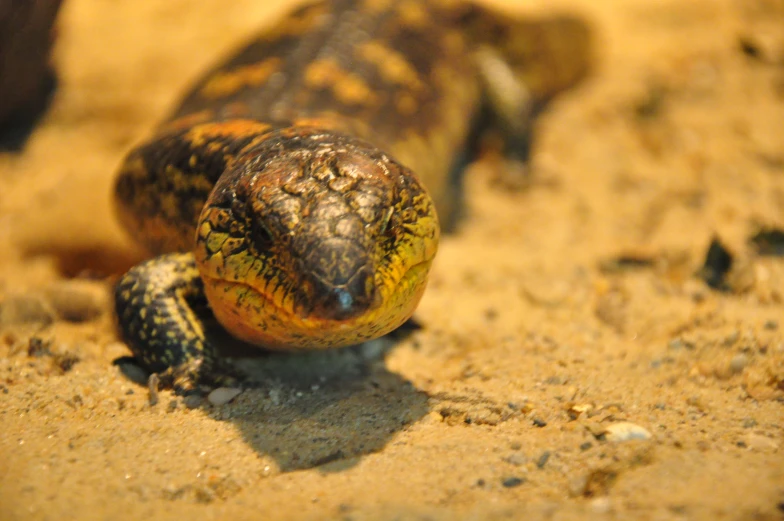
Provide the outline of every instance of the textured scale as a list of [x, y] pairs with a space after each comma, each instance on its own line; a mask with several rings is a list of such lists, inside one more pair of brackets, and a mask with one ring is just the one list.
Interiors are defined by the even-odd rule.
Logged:
[[121, 331], [139, 360], [152, 371], [176, 374], [175, 389], [188, 393], [196, 384], [220, 381], [222, 370], [188, 301], [207, 300], [218, 321], [235, 337], [272, 349], [331, 348], [382, 336], [409, 318], [423, 292], [439, 235], [438, 217], [450, 221], [455, 211], [454, 173], [474, 152], [477, 137], [489, 126], [501, 130], [511, 151], [527, 149], [530, 117], [545, 101], [583, 76], [588, 67], [587, 29], [571, 17], [537, 21], [512, 20], [469, 3], [441, 0], [333, 0], [299, 8], [197, 82], [181, 104], [154, 136], [131, 151], [122, 165], [115, 190], [120, 219], [135, 239], [157, 257], [131, 270], [119, 283], [116, 296]]

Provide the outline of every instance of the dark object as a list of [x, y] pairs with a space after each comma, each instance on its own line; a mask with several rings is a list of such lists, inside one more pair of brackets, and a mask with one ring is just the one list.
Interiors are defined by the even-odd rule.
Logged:
[[142, 385], [146, 385], [148, 381], [150, 374], [139, 365], [135, 358], [129, 356], [125, 356], [114, 360], [113, 365], [117, 366], [122, 374], [128, 379], [133, 382]]
[[37, 358], [45, 356], [51, 356], [52, 354], [51, 349], [50, 351], [51, 341], [49, 340], [45, 340], [38, 336], [34, 336], [29, 339], [28, 350], [28, 356]]
[[36, 120], [47, 106], [49, 96], [55, 84], [54, 76], [50, 64], [50, 52], [54, 36], [52, 28], [62, 0], [0, 0], [0, 148], [19, 149]]
[[502, 480], [502, 485], [506, 488], [513, 488], [518, 486], [524, 483], [526, 481], [522, 478], [516, 477], [509, 477]]
[[539, 469], [541, 469], [545, 466], [549, 459], [551, 455], [551, 451], [544, 451], [540, 456], [537, 461], [536, 464]]
[[725, 291], [729, 289], [727, 284], [725, 278], [731, 267], [733, 259], [731, 255], [718, 239], [714, 237], [709, 247], [703, 267], [700, 271], [699, 275], [710, 287], [719, 290]]
[[53, 356], [53, 360], [54, 364], [63, 374], [68, 372], [72, 369], [75, 364], [82, 360], [81, 358], [75, 354], [67, 352], [63, 353], [58, 353]]
[[539, 418], [534, 418], [532, 421], [534, 426], [541, 428], [546, 426], [547, 424], [547, 422]]
[[784, 256], [784, 231], [774, 228], [761, 230], [749, 239], [750, 242], [760, 255], [779, 256]]
[[668, 94], [665, 88], [660, 83], [654, 83], [648, 86], [648, 91], [645, 96], [633, 107], [634, 113], [639, 121], [649, 121], [653, 120], [661, 115], [664, 109], [666, 100]]
[[599, 269], [604, 273], [615, 273], [634, 270], [652, 268], [655, 264], [655, 258], [642, 255], [628, 254], [622, 254], [618, 256], [610, 258], [600, 262]]
[[739, 48], [743, 54], [752, 59], [759, 60], [761, 57], [762, 53], [759, 45], [747, 36], [740, 36], [738, 42]]

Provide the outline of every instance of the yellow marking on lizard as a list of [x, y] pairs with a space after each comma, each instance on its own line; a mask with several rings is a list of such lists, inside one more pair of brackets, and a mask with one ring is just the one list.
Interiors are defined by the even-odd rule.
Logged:
[[389, 47], [382, 42], [377, 40], [371, 40], [360, 45], [357, 51], [357, 55], [362, 59], [375, 65], [378, 69], [382, 79], [386, 82], [395, 85], [404, 85], [412, 90], [418, 91], [424, 87], [417, 71], [401, 53]]
[[246, 88], [260, 87], [269, 79], [271, 75], [280, 69], [281, 63], [281, 59], [277, 57], [272, 57], [260, 62], [239, 67], [225, 71], [209, 79], [206, 84], [202, 87], [200, 92], [203, 97], [208, 98], [221, 98], [226, 97]]

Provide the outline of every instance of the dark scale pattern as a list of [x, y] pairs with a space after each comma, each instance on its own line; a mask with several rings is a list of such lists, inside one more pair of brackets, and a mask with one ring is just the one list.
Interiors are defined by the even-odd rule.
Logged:
[[135, 356], [148, 370], [161, 374], [163, 383], [171, 386], [179, 393], [185, 394], [195, 391], [197, 384], [218, 385], [231, 385], [236, 383], [232, 370], [222, 365], [216, 354], [215, 348], [206, 340], [203, 327], [194, 310], [206, 307], [201, 279], [190, 254], [168, 254], [154, 258], [135, 267], [123, 276], [118, 283], [115, 292], [115, 305], [123, 338], [127, 340]]
[[[120, 215], [126, 226], [141, 244], [145, 244], [152, 254], [170, 251], [187, 251], [191, 249], [197, 219], [213, 187], [235, 155], [256, 139], [261, 139], [269, 127], [255, 124], [249, 124], [244, 127], [236, 126], [242, 133], [231, 127], [223, 134], [211, 125], [201, 133], [201, 126], [166, 131], [134, 149], [125, 160], [116, 184], [116, 198]], [[154, 223], [154, 230], [149, 229], [148, 223]]]
[[193, 306], [208, 303], [216, 318], [233, 336], [271, 349], [329, 348], [372, 339], [395, 328], [410, 316], [422, 294], [440, 233], [435, 208], [444, 221], [455, 213], [453, 176], [456, 166], [469, 161], [484, 128], [492, 125], [505, 136], [510, 157], [526, 159], [531, 116], [544, 101], [585, 75], [590, 56], [586, 27], [572, 18], [535, 22], [511, 19], [468, 2], [453, 0], [335, 0], [312, 3], [295, 11], [200, 79], [156, 135], [130, 152], [120, 170], [115, 192], [121, 221], [137, 241], [154, 254], [182, 253], [157, 257], [131, 270], [117, 285], [116, 300], [121, 330], [136, 356], [149, 370], [162, 373], [178, 392], [189, 392], [201, 384], [234, 382], [207, 341]]

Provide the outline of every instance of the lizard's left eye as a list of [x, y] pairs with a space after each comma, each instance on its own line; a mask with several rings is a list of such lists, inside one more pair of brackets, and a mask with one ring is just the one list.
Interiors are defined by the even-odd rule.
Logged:
[[255, 217], [251, 223], [251, 231], [253, 242], [253, 244], [258, 251], [265, 251], [269, 249], [273, 242], [273, 236], [270, 230], [260, 217]]
[[379, 230], [379, 233], [383, 235], [387, 232], [391, 217], [394, 211], [394, 207], [389, 207], [382, 213], [380, 221], [381, 222]]

